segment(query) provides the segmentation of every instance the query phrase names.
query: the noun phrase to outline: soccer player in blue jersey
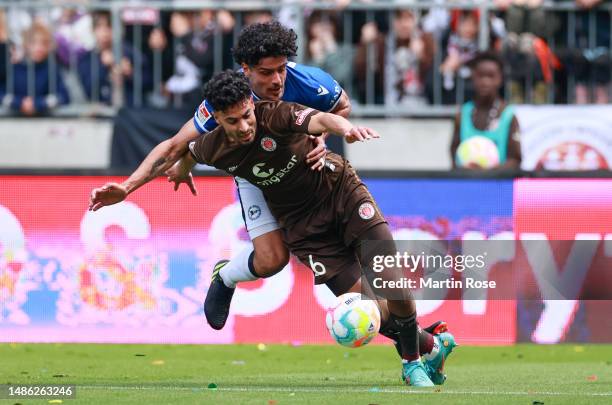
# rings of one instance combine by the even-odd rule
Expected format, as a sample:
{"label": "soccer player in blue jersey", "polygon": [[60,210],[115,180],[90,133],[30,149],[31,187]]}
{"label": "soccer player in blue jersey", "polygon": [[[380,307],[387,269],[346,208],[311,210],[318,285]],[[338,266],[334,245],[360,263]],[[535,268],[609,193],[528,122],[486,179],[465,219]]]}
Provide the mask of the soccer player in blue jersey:
{"label": "soccer player in blue jersey", "polygon": [[[316,67],[303,65],[288,61],[288,58],[296,55],[297,48],[296,41],[297,37],[293,30],[287,28],[276,22],[252,24],[244,28],[240,35],[236,46],[233,50],[234,59],[249,80],[254,100],[280,100],[294,102],[322,111],[330,112],[347,118],[350,112],[350,102],[347,94],[329,74]],[[213,109],[207,100],[204,100],[194,115],[194,124],[200,133],[208,133],[219,125],[212,116]]]}

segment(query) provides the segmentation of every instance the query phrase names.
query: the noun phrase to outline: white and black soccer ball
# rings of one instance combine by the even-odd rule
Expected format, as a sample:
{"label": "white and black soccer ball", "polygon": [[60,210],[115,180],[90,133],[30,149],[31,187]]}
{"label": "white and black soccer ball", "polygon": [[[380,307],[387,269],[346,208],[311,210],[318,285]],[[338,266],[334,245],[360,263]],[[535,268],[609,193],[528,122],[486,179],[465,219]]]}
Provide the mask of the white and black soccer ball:
{"label": "white and black soccer ball", "polygon": [[344,346],[353,348],[363,346],[370,342],[378,333],[380,326],[380,312],[375,301],[370,299],[362,299],[362,295],[358,293],[347,293],[338,297],[338,301],[336,305],[328,310],[326,317],[326,325],[333,339],[340,344]]}

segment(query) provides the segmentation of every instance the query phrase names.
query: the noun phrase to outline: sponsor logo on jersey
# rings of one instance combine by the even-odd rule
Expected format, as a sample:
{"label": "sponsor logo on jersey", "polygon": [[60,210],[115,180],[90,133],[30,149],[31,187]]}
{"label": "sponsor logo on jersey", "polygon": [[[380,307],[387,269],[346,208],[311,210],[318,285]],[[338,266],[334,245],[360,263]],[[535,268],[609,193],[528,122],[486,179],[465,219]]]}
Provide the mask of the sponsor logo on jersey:
{"label": "sponsor logo on jersey", "polygon": [[237,165],[232,166],[228,167],[227,171],[231,173],[235,171],[237,169]]}
{"label": "sponsor logo on jersey", "polygon": [[279,170],[275,173],[274,169],[272,168],[268,171],[263,172],[263,168],[265,165],[265,163],[260,163],[256,164],[253,168],[253,173],[258,177],[264,178],[266,180],[258,181],[256,185],[269,186],[273,184],[279,183],[284,176],[288,173],[296,166],[297,162],[297,156],[293,155],[287,165],[283,168]]}
{"label": "sponsor logo on jersey", "polygon": [[253,167],[252,171],[255,176],[262,178],[266,178],[270,176],[274,173],[274,168],[270,168],[269,170],[264,170],[265,163],[258,163],[253,166]]}
{"label": "sponsor logo on jersey", "polygon": [[329,92],[323,85],[319,85],[319,88],[317,90],[317,95],[320,96],[329,94]]}
{"label": "sponsor logo on jersey", "polygon": [[275,140],[269,137],[263,137],[261,141],[261,147],[266,151],[271,152],[275,150],[276,150],[277,145]]}
{"label": "sponsor logo on jersey", "polygon": [[199,107],[198,109],[197,116],[198,120],[202,123],[205,123],[211,116],[210,112],[208,111],[206,107],[205,102],[202,102]]}
{"label": "sponsor logo on jersey", "polygon": [[376,212],[374,207],[371,203],[367,202],[361,204],[358,210],[359,215],[362,219],[367,220],[373,218]]}
{"label": "sponsor logo on jersey", "polygon": [[302,125],[304,121],[310,112],[314,111],[313,110],[312,108],[309,108],[305,109],[296,113],[296,119],[295,123],[298,125]]}
{"label": "sponsor logo on jersey", "polygon": [[255,220],[259,218],[261,214],[261,208],[257,205],[253,205],[248,208],[248,216],[251,221]]}

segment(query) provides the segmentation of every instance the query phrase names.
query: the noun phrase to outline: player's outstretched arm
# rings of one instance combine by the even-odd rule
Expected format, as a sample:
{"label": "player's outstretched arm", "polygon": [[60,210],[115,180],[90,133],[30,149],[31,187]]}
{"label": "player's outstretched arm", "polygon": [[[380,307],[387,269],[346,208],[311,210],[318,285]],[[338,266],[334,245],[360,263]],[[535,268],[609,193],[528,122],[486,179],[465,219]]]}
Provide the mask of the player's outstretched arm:
{"label": "player's outstretched arm", "polygon": [[187,151],[189,142],[197,138],[199,134],[191,118],[173,137],[158,144],[148,155],[145,159],[126,181],[120,184],[116,183],[108,183],[101,187],[93,190],[90,196],[89,209],[95,211],[104,206],[115,204],[124,200],[131,193],[143,185],[162,174],[167,170]]}
{"label": "player's outstretched arm", "polygon": [[157,145],[149,154],[134,173],[123,183],[126,187],[129,194],[148,182],[161,175],[175,164],[185,153],[188,149],[188,144],[192,141],[200,136],[200,135],[191,118],[183,126],[173,137]]}
{"label": "player's outstretched arm", "polygon": [[334,114],[321,112],[312,116],[308,125],[308,132],[311,134],[319,134],[326,132],[343,136],[349,144],[358,141],[363,141],[380,137],[378,133],[372,129],[367,127],[356,127],[348,120],[340,116]]}
{"label": "player's outstretched arm", "polygon": [[[307,164],[311,165],[311,169],[321,171],[324,166],[325,158],[327,151],[325,140],[329,133],[325,133],[319,137],[314,137],[315,147],[306,157]],[[343,90],[339,100],[334,109],[329,112],[348,119],[351,109],[351,104],[347,93]]]}

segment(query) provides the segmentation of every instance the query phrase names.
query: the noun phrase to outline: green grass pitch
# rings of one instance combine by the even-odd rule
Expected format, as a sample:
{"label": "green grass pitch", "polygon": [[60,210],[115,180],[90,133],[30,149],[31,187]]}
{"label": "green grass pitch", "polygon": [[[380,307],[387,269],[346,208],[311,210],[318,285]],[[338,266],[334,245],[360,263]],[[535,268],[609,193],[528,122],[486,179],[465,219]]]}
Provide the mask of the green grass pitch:
{"label": "green grass pitch", "polygon": [[[269,345],[264,348],[253,345],[97,345],[71,344],[0,344],[0,384],[73,384],[77,385],[76,400],[64,399],[63,404],[257,404],[267,405],[300,404],[461,404],[608,404],[612,403],[612,345],[559,345],[551,346],[523,345],[496,347],[458,347],[445,365],[448,379],[445,385],[431,389],[412,389],[400,383],[400,365],[392,346],[372,346],[356,349],[346,349],[339,346],[308,346]],[[49,400],[0,400],[0,404],[49,403]]]}

